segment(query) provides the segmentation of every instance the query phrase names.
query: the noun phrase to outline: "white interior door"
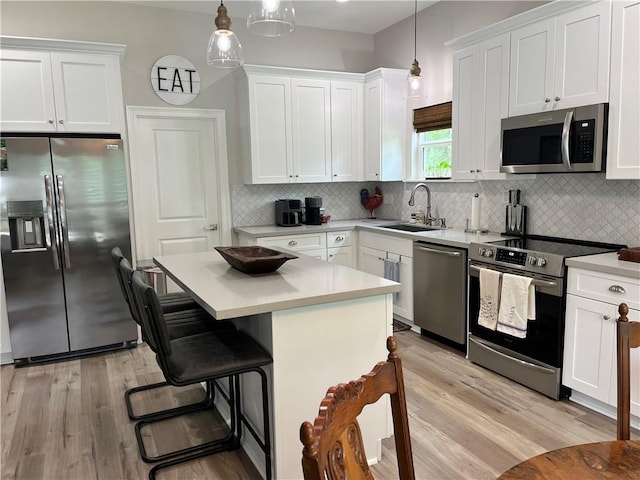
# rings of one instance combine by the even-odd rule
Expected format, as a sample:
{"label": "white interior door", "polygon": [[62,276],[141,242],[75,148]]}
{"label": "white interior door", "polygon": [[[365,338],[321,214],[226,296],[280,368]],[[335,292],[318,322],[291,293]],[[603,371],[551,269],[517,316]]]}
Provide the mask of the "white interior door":
{"label": "white interior door", "polygon": [[153,256],[206,251],[217,245],[231,244],[231,220],[226,143],[225,116],[222,110],[139,107],[128,106],[127,111],[136,254],[137,260],[151,260]]}

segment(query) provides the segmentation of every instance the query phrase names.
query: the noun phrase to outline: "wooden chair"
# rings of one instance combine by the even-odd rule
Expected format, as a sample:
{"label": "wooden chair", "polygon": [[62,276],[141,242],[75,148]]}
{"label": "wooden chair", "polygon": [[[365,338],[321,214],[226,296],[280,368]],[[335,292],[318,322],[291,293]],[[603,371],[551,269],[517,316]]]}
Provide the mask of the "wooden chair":
{"label": "wooden chair", "polygon": [[617,321],[617,436],[618,440],[630,440],[630,381],[631,377],[630,366],[630,349],[640,347],[640,322],[630,322],[627,317],[629,309],[625,303],[620,303],[618,310],[620,316]]}
{"label": "wooden chair", "polygon": [[373,476],[368,466],[357,418],[365,406],[376,402],[385,394],[390,394],[399,476],[402,480],[414,480],[415,476],[410,439],[401,360],[397,354],[397,345],[395,337],[391,336],[387,339],[388,361],[379,362],[371,372],[354,381],[330,387],[320,405],[319,413],[313,425],[309,422],[304,422],[300,429],[300,439],[303,445],[302,458],[302,467],[305,480],[334,480],[347,478],[351,480],[372,480]]}

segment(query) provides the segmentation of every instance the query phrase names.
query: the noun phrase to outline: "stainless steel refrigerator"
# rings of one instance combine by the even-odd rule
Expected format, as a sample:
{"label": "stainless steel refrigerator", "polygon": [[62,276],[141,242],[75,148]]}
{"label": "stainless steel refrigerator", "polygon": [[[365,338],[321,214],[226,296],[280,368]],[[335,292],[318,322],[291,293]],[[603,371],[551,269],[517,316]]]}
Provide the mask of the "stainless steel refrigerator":
{"label": "stainless steel refrigerator", "polygon": [[12,354],[16,365],[135,345],[137,330],[124,301],[110,258],[111,249],[118,245],[130,259],[130,235],[126,176],[122,142],[119,138],[0,137],[0,218],[1,252]]}

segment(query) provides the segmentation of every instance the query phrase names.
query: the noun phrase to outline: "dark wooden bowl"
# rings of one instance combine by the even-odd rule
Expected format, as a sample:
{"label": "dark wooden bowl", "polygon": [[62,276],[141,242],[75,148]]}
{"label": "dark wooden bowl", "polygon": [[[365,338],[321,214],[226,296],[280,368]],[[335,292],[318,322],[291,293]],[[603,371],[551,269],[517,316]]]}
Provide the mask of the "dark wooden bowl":
{"label": "dark wooden bowl", "polygon": [[283,264],[289,260],[298,258],[297,256],[260,246],[247,246],[243,247],[214,247],[228,263],[234,268],[248,274],[257,274],[274,272]]}

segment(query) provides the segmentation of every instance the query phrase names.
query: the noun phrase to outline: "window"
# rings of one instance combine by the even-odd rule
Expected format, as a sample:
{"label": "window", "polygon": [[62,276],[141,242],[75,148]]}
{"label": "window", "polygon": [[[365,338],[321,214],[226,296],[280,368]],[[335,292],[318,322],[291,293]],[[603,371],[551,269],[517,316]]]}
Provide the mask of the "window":
{"label": "window", "polygon": [[413,125],[417,135],[414,139],[414,145],[416,156],[412,169],[414,177],[428,179],[451,178],[452,174],[451,158],[452,146],[452,134],[451,125],[452,101],[439,104],[415,109],[413,113]]}
{"label": "window", "polygon": [[451,160],[452,140],[452,131],[450,127],[445,129],[435,130],[418,133],[418,142],[419,176],[426,178],[451,178],[452,172]]}

